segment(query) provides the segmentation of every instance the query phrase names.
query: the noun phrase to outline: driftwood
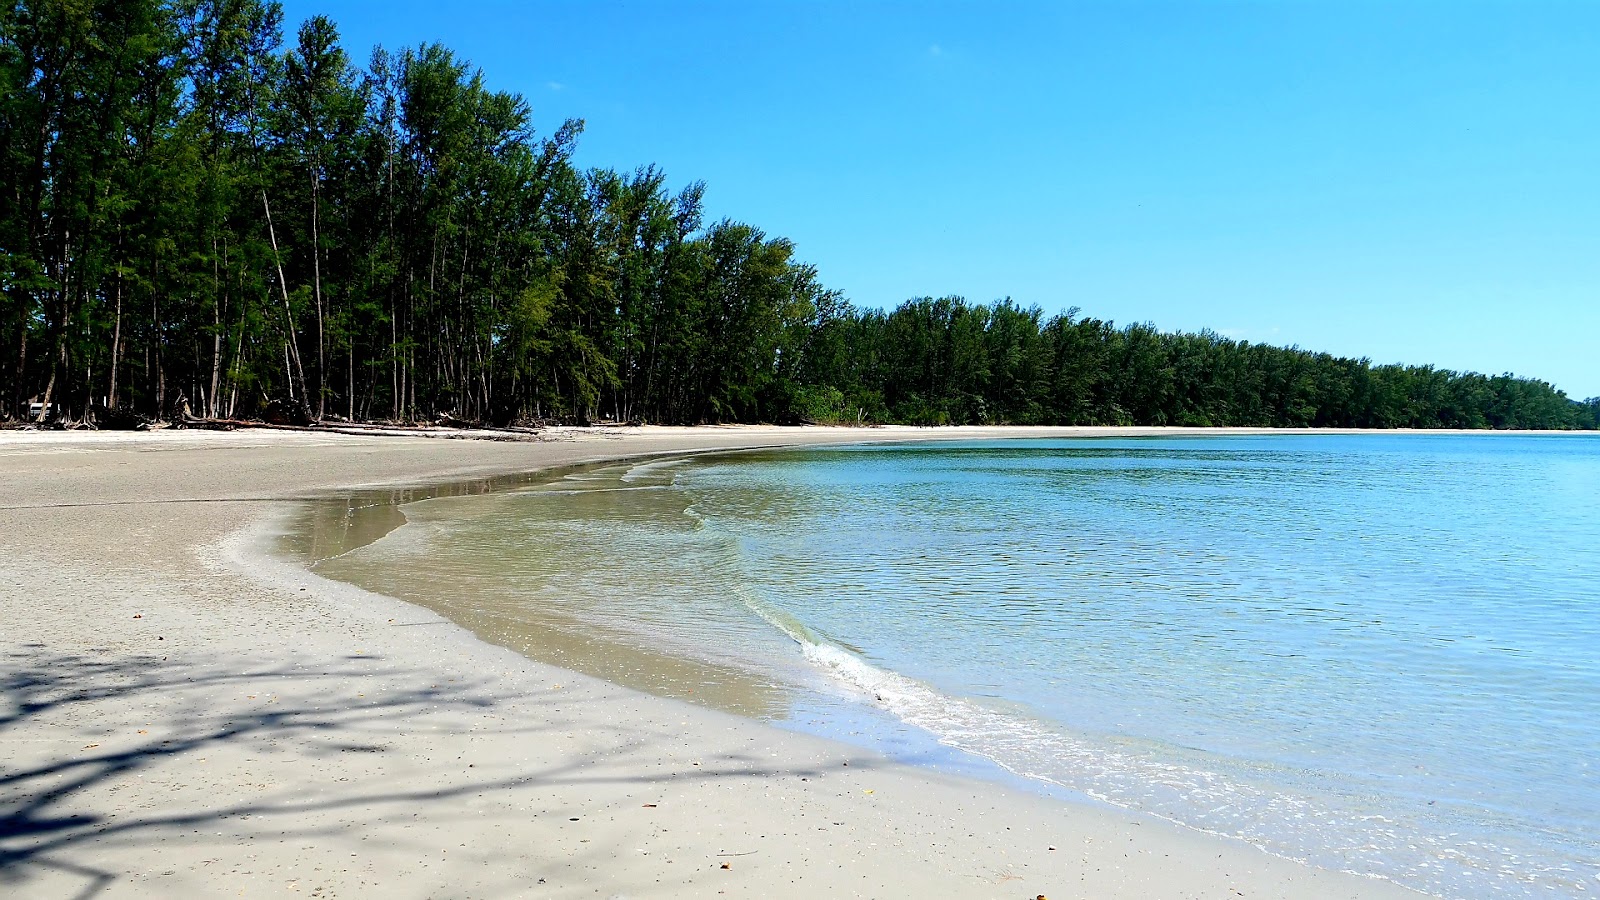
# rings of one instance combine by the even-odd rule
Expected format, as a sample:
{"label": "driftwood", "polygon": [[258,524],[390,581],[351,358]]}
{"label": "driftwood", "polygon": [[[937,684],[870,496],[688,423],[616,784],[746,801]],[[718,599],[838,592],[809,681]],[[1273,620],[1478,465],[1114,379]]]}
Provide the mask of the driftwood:
{"label": "driftwood", "polygon": [[445,430],[438,426],[379,423],[323,422],[307,419],[307,424],[290,424],[261,420],[229,419],[197,417],[185,410],[180,418],[176,418],[174,424],[180,427],[213,430],[262,429],[341,434],[360,436],[426,437],[507,441],[536,440],[541,433],[539,429],[515,426],[498,428],[465,423],[455,427],[455,431]]}
{"label": "driftwood", "polygon": [[262,412],[262,420],[269,425],[308,427],[316,422],[304,404],[292,401],[280,399],[270,401]]}
{"label": "driftwood", "polygon": [[102,430],[139,431],[147,430],[151,423],[145,416],[125,407],[109,407],[99,404],[93,404],[87,419],[94,427]]}
{"label": "driftwood", "polygon": [[196,417],[186,412],[180,416],[174,417],[173,424],[178,427],[211,430],[226,430],[230,431],[239,428],[259,427],[265,423],[243,420],[219,419]]}

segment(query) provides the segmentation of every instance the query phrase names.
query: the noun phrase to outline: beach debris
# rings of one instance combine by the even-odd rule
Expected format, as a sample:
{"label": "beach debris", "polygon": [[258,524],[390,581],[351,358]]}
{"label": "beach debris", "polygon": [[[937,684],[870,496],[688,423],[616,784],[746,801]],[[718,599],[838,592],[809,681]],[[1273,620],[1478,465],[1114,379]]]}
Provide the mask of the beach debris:
{"label": "beach debris", "polygon": [[101,430],[130,431],[147,431],[152,423],[150,419],[125,406],[107,406],[100,404],[92,404],[86,420],[95,428]]}
{"label": "beach debris", "polygon": [[134,614],[132,618],[136,619],[140,619],[142,618],[142,614]]}
{"label": "beach debris", "polygon": [[723,870],[727,870],[731,869],[731,863],[725,862],[719,867]]}
{"label": "beach debris", "polygon": [[313,424],[313,418],[304,404],[293,400],[278,398],[269,402],[261,412],[261,419],[268,424],[307,427]]}
{"label": "beach debris", "polygon": [[652,803],[647,803],[642,805],[644,809],[645,808],[656,808],[658,804]]}

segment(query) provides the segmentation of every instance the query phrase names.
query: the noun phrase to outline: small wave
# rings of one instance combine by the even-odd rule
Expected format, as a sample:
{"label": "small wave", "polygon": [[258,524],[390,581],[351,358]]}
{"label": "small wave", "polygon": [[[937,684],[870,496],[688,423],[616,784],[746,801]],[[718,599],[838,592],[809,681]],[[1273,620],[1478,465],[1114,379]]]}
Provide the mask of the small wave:
{"label": "small wave", "polygon": [[665,470],[678,467],[687,462],[687,458],[680,457],[661,460],[655,460],[633,464],[618,479],[623,482],[630,482],[644,478],[658,475]]}
{"label": "small wave", "polygon": [[666,489],[668,485],[628,485],[630,486],[565,488],[542,487],[521,492],[518,496],[526,498],[540,498],[554,496],[568,496],[627,492],[660,491]]}
{"label": "small wave", "polygon": [[[1196,831],[1243,840],[1277,857],[1396,881],[1442,896],[1490,890],[1514,895],[1529,888],[1528,872],[1504,865],[1510,849],[1474,844],[1475,854],[1442,845],[1431,848],[1433,854],[1452,853],[1466,871],[1447,872],[1432,864],[1408,865],[1401,861],[1434,842],[1420,835],[1413,825],[1371,815],[1352,822],[1316,799],[1264,788],[1228,775],[1083,740],[1027,718],[948,695],[920,681],[877,666],[842,647],[810,637],[800,624],[791,625],[762,614],[797,641],[806,660],[836,681],[872,700],[903,722],[928,732],[941,744],[990,761],[1013,774],[1120,808],[1136,810]],[[1345,850],[1306,854],[1307,836],[1315,834],[1321,847]],[[1300,823],[1308,832],[1294,837],[1284,833],[1284,823]]]}

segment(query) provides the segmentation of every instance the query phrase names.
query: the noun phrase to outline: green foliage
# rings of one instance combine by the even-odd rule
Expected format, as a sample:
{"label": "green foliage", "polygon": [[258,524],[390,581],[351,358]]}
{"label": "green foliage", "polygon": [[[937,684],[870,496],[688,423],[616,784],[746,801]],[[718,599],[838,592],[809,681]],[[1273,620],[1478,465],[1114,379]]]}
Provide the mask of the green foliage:
{"label": "green foliage", "polygon": [[[1162,333],[1143,323],[1116,329],[1111,323],[1079,318],[1076,309],[1043,321],[1039,309],[1020,309],[1007,299],[983,307],[952,297],[911,299],[889,314],[844,309],[820,328],[829,352],[817,356],[808,382],[841,385],[849,397],[873,398],[860,404],[878,421],[912,424],[1020,424],[1549,429],[1595,428],[1600,401],[1573,402],[1548,383],[1506,375],[1493,377],[1421,367],[1385,366],[1301,350],[1233,341],[1213,333]],[[851,360],[872,360],[868,366],[850,366]]]}
{"label": "green foliage", "polygon": [[854,424],[855,418],[848,410],[845,396],[837,387],[829,386],[808,386],[800,388],[795,394],[793,407],[798,417],[804,422],[820,424]]}

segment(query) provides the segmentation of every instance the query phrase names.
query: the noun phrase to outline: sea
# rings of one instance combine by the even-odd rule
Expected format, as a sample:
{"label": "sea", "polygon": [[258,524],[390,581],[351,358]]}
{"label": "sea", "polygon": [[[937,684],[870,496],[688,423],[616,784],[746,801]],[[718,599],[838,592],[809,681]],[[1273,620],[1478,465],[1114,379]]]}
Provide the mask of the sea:
{"label": "sea", "polygon": [[318,573],[422,604],[501,645],[628,685],[860,744],[905,761],[1008,782],[1062,798],[1138,811],[1320,866],[1381,877],[1441,897],[1580,897],[1600,891],[1600,435],[1282,434],[1260,436],[939,442],[668,457],[422,489],[341,495],[310,508],[290,541]]}

